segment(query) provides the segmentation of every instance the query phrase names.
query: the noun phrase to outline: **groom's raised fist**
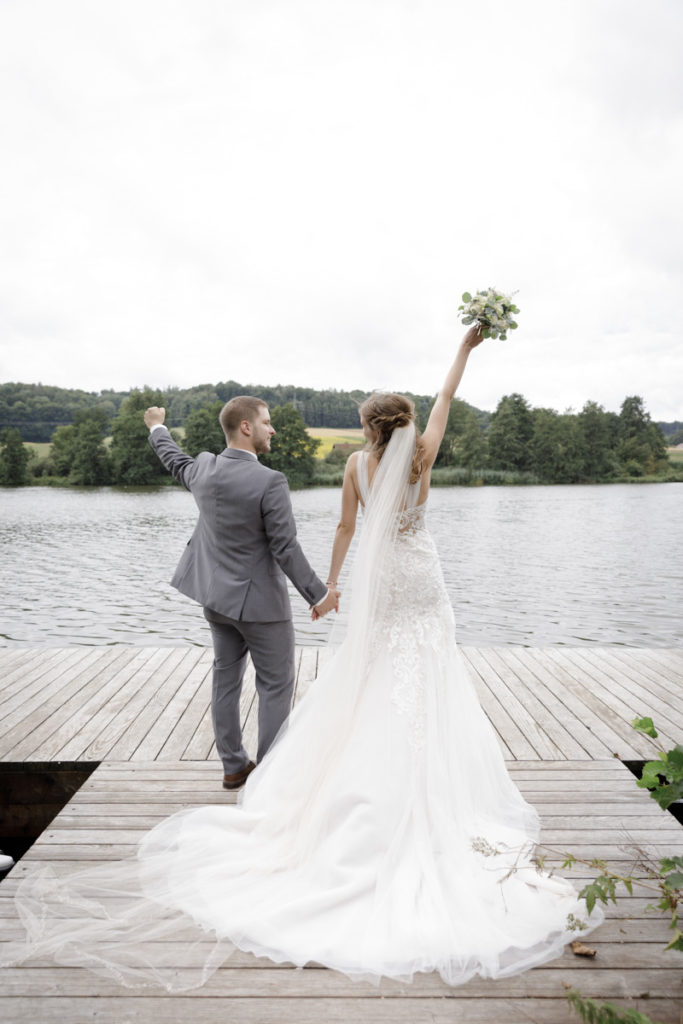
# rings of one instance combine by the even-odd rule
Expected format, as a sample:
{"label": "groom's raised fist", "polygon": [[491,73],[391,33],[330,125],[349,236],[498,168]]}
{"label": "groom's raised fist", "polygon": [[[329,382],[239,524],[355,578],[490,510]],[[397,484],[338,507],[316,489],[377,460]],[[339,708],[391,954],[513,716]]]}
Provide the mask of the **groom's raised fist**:
{"label": "groom's raised fist", "polygon": [[164,423],[165,415],[165,407],[149,407],[144,414],[144,421],[147,427],[150,428],[156,425]]}

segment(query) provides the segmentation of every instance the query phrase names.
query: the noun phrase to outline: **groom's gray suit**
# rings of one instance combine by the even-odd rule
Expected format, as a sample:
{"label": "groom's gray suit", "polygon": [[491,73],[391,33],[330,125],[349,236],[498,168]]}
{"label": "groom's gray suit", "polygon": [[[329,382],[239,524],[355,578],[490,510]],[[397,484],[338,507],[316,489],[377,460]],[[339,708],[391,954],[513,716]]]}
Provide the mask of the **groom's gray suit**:
{"label": "groom's gray suit", "polygon": [[200,603],[211,628],[214,646],[212,710],[217,749],[227,776],[238,772],[250,761],[242,743],[239,708],[240,694],[248,651],[252,655],[259,698],[259,731],[257,760],[261,760],[289,713],[294,680],[294,633],[285,573],[309,605],[319,603],[328,590],[312,570],[298,543],[287,482],[283,474],[266,468],[248,451],[228,447],[219,455],[203,452],[193,459],[177,446],[164,426],[150,432],[150,443],[166,468],[191,492],[199,509],[199,520],[170,583],[182,593]]}

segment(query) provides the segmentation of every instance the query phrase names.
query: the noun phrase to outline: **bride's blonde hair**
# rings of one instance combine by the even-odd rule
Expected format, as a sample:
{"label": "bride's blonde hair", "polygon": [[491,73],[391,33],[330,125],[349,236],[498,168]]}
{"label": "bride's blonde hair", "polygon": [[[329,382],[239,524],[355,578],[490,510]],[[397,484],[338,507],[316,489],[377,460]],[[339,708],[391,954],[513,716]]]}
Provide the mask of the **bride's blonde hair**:
{"label": "bride's blonde hair", "polygon": [[[413,401],[402,395],[388,392],[374,391],[359,407],[359,414],[376,437],[367,447],[380,460],[395,429],[406,426],[415,419],[415,407]],[[416,450],[411,465],[410,484],[415,483],[422,474],[424,452],[420,436],[416,436]]]}

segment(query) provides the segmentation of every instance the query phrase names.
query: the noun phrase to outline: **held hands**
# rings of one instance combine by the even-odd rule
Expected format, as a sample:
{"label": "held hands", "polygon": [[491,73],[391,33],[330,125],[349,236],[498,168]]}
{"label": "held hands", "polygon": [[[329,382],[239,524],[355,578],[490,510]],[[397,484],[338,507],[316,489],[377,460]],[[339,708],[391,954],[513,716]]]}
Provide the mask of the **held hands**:
{"label": "held hands", "polygon": [[323,617],[333,609],[338,613],[339,605],[339,600],[341,593],[338,589],[332,587],[328,589],[327,596],[324,601],[316,606],[311,606],[311,617],[314,622]]}
{"label": "held hands", "polygon": [[158,424],[163,424],[165,419],[165,407],[149,407],[144,414],[144,421],[147,427],[150,428]]}

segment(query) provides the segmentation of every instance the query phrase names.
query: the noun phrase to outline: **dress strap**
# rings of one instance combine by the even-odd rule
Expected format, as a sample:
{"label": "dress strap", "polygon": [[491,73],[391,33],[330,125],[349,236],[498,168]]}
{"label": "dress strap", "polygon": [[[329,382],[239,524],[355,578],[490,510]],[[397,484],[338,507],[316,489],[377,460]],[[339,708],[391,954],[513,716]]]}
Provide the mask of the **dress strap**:
{"label": "dress strap", "polygon": [[361,450],[359,459],[357,465],[357,475],[359,491],[363,505],[367,505],[369,488],[368,479],[368,451]]}

